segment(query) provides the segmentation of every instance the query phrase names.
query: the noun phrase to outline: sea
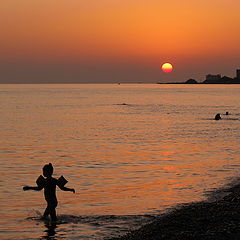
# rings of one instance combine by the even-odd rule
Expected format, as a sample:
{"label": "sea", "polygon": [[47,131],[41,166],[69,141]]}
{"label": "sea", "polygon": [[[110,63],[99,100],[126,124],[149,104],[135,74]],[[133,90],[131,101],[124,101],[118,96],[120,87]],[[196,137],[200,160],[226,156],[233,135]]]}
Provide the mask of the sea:
{"label": "sea", "polygon": [[[170,209],[182,204],[205,200],[210,192],[223,187],[240,177],[240,85],[168,84],[30,84],[5,85],[1,84],[0,90],[0,239],[22,239],[26,240],[41,239],[68,239],[102,240],[122,235],[151,221]],[[42,191],[22,191],[23,186],[36,186],[36,180],[42,173],[42,167],[51,162],[54,167],[54,177],[58,178],[62,175],[68,180],[67,187],[75,187],[76,193],[57,190],[59,204],[57,208],[58,223],[40,220],[46,206]],[[213,119],[217,113],[221,114],[222,120]]]}

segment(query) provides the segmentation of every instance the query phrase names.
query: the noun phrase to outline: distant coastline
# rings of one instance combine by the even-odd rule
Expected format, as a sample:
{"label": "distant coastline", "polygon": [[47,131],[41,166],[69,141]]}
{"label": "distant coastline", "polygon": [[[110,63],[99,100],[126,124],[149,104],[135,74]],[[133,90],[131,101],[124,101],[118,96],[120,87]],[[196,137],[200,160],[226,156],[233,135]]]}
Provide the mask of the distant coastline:
{"label": "distant coastline", "polygon": [[157,84],[240,84],[240,69],[237,69],[236,72],[236,77],[232,78],[227,76],[221,76],[221,74],[218,74],[214,75],[210,74],[206,75],[206,79],[202,82],[198,82],[197,80],[191,78],[184,82],[171,82],[163,83],[157,82]]}
{"label": "distant coastline", "polygon": [[236,81],[228,81],[226,82],[222,81],[216,82],[218,81],[214,82],[208,82],[202,81],[204,82],[198,82],[195,80],[197,82],[189,82],[189,80],[188,80],[184,82],[168,82],[160,83],[162,82],[157,82],[157,84],[181,84],[179,85],[184,84],[240,84],[240,80]]}
{"label": "distant coastline", "polygon": [[117,85],[126,84],[240,84],[240,69],[236,69],[236,77],[230,78],[232,77],[225,76],[221,76],[221,74],[207,74],[205,80],[203,81],[198,81],[195,79],[191,78],[183,82],[156,82],[152,81],[150,82],[143,82],[137,81],[139,82],[105,82],[79,82],[77,79],[73,80],[69,80],[68,82],[64,81],[59,81],[55,79],[51,79],[51,80],[47,79],[43,80],[38,80],[34,82],[32,82],[28,80],[26,80],[22,82],[11,80],[5,80],[0,81],[0,84],[11,84],[20,84],[18,85],[25,84],[44,84],[67,84],[97,84],[119,84]]}

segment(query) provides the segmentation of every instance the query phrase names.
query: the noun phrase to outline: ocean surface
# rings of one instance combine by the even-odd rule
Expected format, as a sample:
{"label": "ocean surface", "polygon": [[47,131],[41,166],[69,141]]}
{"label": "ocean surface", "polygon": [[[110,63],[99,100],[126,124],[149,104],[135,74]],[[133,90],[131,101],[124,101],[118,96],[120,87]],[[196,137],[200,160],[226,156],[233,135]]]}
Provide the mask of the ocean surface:
{"label": "ocean surface", "polygon": [[[167,209],[176,205],[205,199],[207,192],[223,186],[238,177],[240,172],[240,85],[191,85],[137,84],[65,85],[0,85],[0,228],[0,239],[56,239],[93,239],[100,240],[123,234],[130,229],[134,229],[150,221]],[[41,175],[43,165],[50,162],[55,166],[54,177],[58,178],[62,175],[69,181],[66,186],[76,188],[76,193],[57,191],[59,203],[57,210],[59,221],[56,225],[39,220],[46,206],[42,191],[23,191],[22,187],[26,185],[34,186],[37,178]],[[221,112],[222,120],[216,121],[213,116]],[[227,110],[230,115],[225,115]]]}

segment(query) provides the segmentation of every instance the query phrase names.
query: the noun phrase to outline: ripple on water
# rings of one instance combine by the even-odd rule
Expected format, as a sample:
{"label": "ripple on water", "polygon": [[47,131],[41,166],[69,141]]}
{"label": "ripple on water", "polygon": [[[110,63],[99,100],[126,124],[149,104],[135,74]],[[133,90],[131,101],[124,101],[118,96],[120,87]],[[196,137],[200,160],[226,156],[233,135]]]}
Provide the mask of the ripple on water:
{"label": "ripple on water", "polygon": [[[110,237],[116,237],[122,235],[128,231],[132,230],[137,229],[146,224],[151,222],[157,218],[157,215],[92,215],[88,216],[86,215],[82,216],[70,215],[58,215],[58,220],[55,224],[48,220],[42,220],[40,212],[36,211],[37,216],[33,217],[29,217],[25,220],[29,221],[33,221],[40,224],[43,223],[48,228],[54,228],[54,235],[58,235],[58,230],[61,226],[61,231],[64,235],[68,233],[69,225],[74,226],[72,229],[73,233],[75,231],[79,239],[106,239]],[[86,233],[91,233],[87,236]]]}

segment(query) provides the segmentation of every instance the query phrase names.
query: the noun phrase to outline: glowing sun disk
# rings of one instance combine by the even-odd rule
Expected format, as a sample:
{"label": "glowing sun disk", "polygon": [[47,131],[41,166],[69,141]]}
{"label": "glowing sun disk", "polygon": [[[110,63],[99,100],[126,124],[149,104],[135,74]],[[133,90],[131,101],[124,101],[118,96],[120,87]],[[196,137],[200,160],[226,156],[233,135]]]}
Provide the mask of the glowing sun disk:
{"label": "glowing sun disk", "polygon": [[173,68],[172,64],[168,63],[164,63],[162,66],[162,71],[166,73],[168,73],[172,72]]}

